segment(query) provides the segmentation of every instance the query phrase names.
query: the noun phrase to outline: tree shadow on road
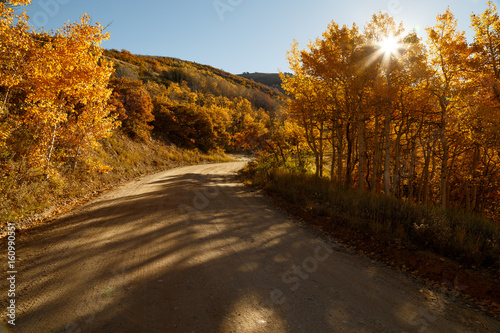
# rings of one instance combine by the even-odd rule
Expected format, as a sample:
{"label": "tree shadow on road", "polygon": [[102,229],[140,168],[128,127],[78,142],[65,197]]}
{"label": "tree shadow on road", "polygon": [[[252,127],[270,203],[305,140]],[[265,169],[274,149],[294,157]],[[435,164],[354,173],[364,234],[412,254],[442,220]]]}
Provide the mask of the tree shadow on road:
{"label": "tree shadow on road", "polygon": [[[102,198],[68,216],[35,228],[22,238],[19,251],[21,271],[18,277],[20,312],[15,332],[288,332],[387,331],[387,327],[397,327],[410,332],[429,327],[437,321],[434,312],[418,313],[418,307],[410,302],[425,303],[425,299],[408,299],[386,294],[400,289],[379,277],[380,271],[365,260],[356,271],[351,256],[336,250],[318,234],[301,227],[270,207],[266,200],[238,183],[232,177],[195,173],[178,175],[166,173],[164,177],[144,184],[127,196]],[[446,309],[437,307],[436,313]]]}

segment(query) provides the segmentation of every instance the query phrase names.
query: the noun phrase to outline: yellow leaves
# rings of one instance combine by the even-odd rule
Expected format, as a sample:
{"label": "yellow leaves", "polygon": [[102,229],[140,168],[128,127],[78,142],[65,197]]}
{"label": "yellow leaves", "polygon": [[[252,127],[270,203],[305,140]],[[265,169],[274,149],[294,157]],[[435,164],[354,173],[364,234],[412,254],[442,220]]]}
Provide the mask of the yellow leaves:
{"label": "yellow leaves", "polygon": [[[0,69],[2,73],[0,77],[0,85],[11,89],[23,96],[23,100],[17,100],[15,107],[19,109],[22,131],[31,136],[33,141],[29,146],[32,150],[25,152],[31,166],[51,165],[50,161],[53,156],[68,156],[72,154],[75,159],[95,145],[100,138],[107,136],[116,125],[115,117],[109,116],[113,108],[108,108],[107,102],[112,92],[106,87],[113,70],[112,63],[101,58],[102,50],[99,46],[101,42],[109,37],[100,24],[91,25],[89,16],[84,14],[78,22],[66,25],[52,34],[43,31],[35,33],[29,32],[28,18],[25,14],[15,15],[12,9],[0,3]],[[2,125],[0,132],[0,145],[10,134],[11,130]],[[10,1],[10,4],[29,4],[30,1]]]}
{"label": "yellow leaves", "polygon": [[113,167],[105,165],[103,165],[100,161],[94,160],[88,159],[90,160],[85,161],[89,172],[91,173],[95,173],[95,172],[99,173],[104,174],[111,172],[113,169]]}
{"label": "yellow leaves", "polygon": [[13,131],[14,129],[12,125],[13,124],[5,123],[0,123],[0,149],[2,149],[5,147],[6,143],[7,140]]}
{"label": "yellow leaves", "polygon": [[30,4],[31,2],[31,0],[8,0],[6,1],[9,5],[14,6],[26,6]]}

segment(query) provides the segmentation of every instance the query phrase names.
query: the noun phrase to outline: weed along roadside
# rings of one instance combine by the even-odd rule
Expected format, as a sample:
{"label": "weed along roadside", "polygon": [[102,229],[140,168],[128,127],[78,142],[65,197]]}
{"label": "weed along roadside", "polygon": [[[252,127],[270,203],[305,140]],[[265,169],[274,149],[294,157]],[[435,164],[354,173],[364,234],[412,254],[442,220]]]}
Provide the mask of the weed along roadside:
{"label": "weed along roadside", "polygon": [[[258,171],[251,163],[239,176],[247,184],[264,188],[277,205],[339,240],[354,252],[396,268],[426,283],[450,293],[473,298],[475,303],[482,309],[497,316],[500,315],[500,291],[498,287],[500,272],[498,268],[500,252],[488,241],[499,236],[498,229],[487,220],[477,217],[464,216],[453,212],[443,212],[438,209],[414,206],[396,199],[349,190],[342,186],[332,185],[329,180],[319,179],[313,175],[296,174],[282,170]],[[448,235],[442,233],[443,228],[437,223],[445,223],[446,219],[450,219],[447,223],[461,230],[482,230],[483,234],[469,237],[477,241],[483,241],[485,245],[478,245],[483,249],[483,253],[469,253],[468,244],[456,244],[453,232]],[[294,275],[291,270],[287,280],[297,283],[301,278],[306,276],[306,271],[296,269],[301,266],[297,265]],[[424,229],[415,221],[424,221],[432,218],[436,224]],[[450,243],[456,247],[445,246]],[[444,239],[445,235],[452,239]]]}
{"label": "weed along roadside", "polygon": [[[166,145],[160,141],[137,142],[117,133],[116,135],[104,141],[102,148],[98,149],[97,153],[106,164],[110,166],[110,170],[104,173],[83,172],[58,175],[57,179],[51,177],[48,181],[36,182],[17,187],[13,187],[9,193],[5,193],[5,200],[0,208],[0,214],[4,221],[13,221],[20,232],[42,223],[49,221],[59,215],[87,202],[101,194],[119,185],[147,175],[181,166],[234,161],[233,158],[221,153],[205,154],[199,152]],[[1,224],[0,235],[7,235],[7,224]]]}

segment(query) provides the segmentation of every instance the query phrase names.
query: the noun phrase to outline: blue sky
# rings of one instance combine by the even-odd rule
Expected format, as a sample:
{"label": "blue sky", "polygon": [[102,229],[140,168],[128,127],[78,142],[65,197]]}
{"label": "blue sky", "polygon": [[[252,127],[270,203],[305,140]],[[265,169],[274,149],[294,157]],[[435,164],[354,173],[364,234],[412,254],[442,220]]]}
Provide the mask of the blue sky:
{"label": "blue sky", "polygon": [[68,21],[73,22],[84,13],[88,13],[94,22],[100,22],[106,27],[109,23],[110,40],[103,44],[104,48],[127,49],[133,53],[174,57],[206,64],[236,74],[244,72],[267,72],[288,71],[286,54],[294,38],[305,48],[308,41],[319,37],[332,20],[342,25],[356,23],[363,27],[370,19],[372,14],[379,11],[388,12],[410,29],[420,27],[421,35],[425,35],[424,27],[434,25],[436,15],[445,11],[448,5],[459,20],[460,29],[468,32],[468,40],[473,39],[469,27],[471,13],[481,14],[486,7],[486,0],[288,0],[147,0],[141,1],[111,0],[33,0],[27,11],[35,27],[43,26],[48,30],[58,28]]}

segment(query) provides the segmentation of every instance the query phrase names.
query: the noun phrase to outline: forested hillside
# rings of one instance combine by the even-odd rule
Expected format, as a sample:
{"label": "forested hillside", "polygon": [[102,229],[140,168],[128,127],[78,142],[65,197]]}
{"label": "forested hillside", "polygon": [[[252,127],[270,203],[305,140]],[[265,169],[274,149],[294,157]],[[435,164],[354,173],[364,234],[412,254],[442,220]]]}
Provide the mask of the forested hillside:
{"label": "forested hillside", "polygon": [[238,75],[244,78],[250,79],[256,82],[264,84],[268,86],[273,87],[284,93],[285,93],[285,91],[282,87],[282,83],[283,83],[279,73],[251,73],[245,72],[245,73]]}
{"label": "forested hillside", "polygon": [[[133,55],[126,51],[104,50],[100,44],[109,37],[101,25],[92,23],[88,15],[55,31],[32,30],[22,9],[32,1],[4,1],[0,3],[0,157],[1,200],[0,215],[2,222],[13,221],[54,204],[97,191],[118,181],[181,164],[227,160],[224,151],[237,151],[248,148],[248,139],[267,137],[276,114],[280,112],[284,96],[275,89],[241,78],[211,67],[176,59]],[[254,140],[258,146],[262,141]]]}
{"label": "forested hillside", "polygon": [[[155,135],[182,147],[195,148],[205,151],[219,149],[232,151],[241,149],[241,142],[234,139],[256,135],[263,135],[271,126],[271,122],[281,110],[285,96],[275,89],[222,71],[212,67],[172,58],[133,55],[127,51],[110,50],[104,52],[107,59],[114,62],[116,70],[116,79],[112,80],[115,96],[111,98],[118,104],[127,102],[131,97],[123,99],[118,96],[140,95],[139,91],[147,91],[151,98],[153,119],[145,108],[141,108],[141,103],[133,103],[138,108],[133,115],[125,112],[121,117],[123,128],[127,129],[131,135],[138,137],[144,136],[139,132],[152,131]],[[151,124],[152,128],[146,128],[145,123]]]}

